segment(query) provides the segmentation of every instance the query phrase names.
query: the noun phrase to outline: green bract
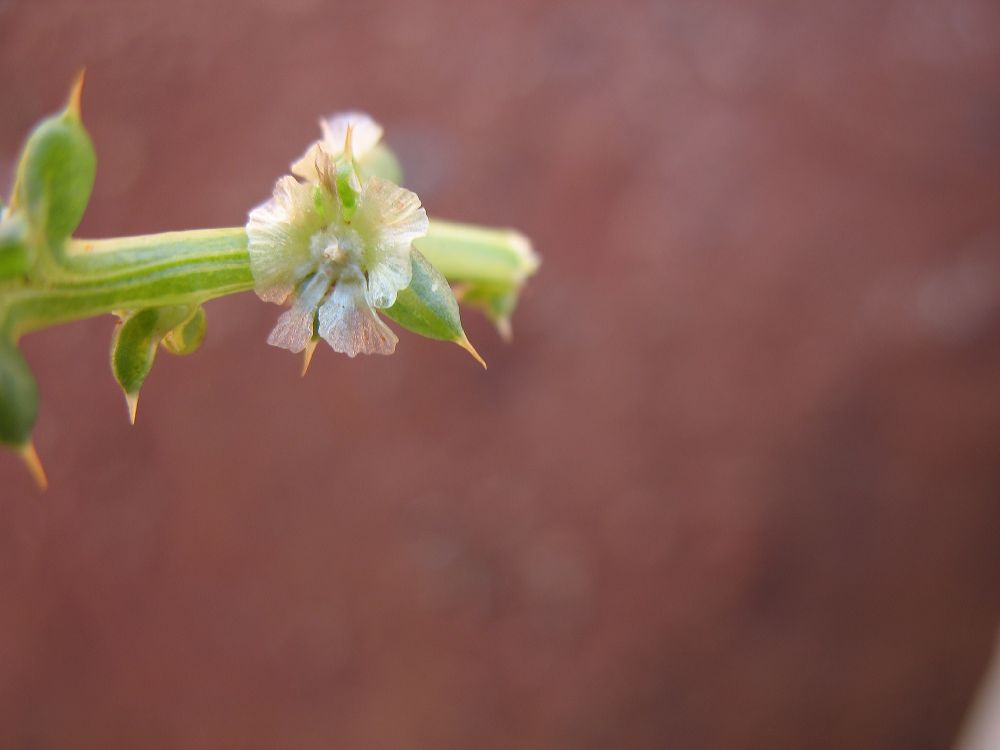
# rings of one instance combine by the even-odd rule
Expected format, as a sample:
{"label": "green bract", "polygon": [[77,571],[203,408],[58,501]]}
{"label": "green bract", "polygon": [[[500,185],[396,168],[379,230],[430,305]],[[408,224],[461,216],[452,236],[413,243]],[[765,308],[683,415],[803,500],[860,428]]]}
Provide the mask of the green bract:
{"label": "green bract", "polygon": [[413,243],[459,290],[459,300],[479,308],[493,321],[504,338],[510,339],[511,334],[510,321],[521,289],[526,280],[537,271],[540,261],[525,236],[515,231],[494,229],[434,220],[430,224],[428,234]]}
{"label": "green bract", "polygon": [[[165,306],[156,308],[148,308],[132,314],[123,315],[113,337],[111,355],[112,372],[123,391],[129,408],[130,419],[134,424],[140,388],[151,370],[158,347],[163,343],[164,347],[177,353],[187,353],[196,349],[204,335],[204,314],[198,315],[201,308],[192,308],[185,306]],[[194,320],[193,330],[185,334],[185,329]],[[173,335],[173,344],[167,344],[166,340]]]}
{"label": "green bract", "polygon": [[458,305],[446,278],[416,249],[411,252],[412,272],[410,285],[399,292],[395,304],[384,311],[386,315],[410,331],[429,338],[457,343],[464,348],[485,367],[485,363],[470,343],[462,327]]}
{"label": "green bract", "polygon": [[322,136],[291,167],[292,175],[278,180],[272,198],[249,213],[248,226],[97,240],[71,238],[85,211],[95,176],[95,152],[80,117],[80,78],[74,86],[66,109],[37,125],[23,148],[8,206],[0,203],[0,442],[17,450],[40,484],[46,482],[31,439],[38,410],[37,385],[16,344],[22,335],[62,323],[114,312],[120,319],[112,340],[111,370],[125,394],[134,420],[136,400],[161,346],[172,354],[189,354],[198,348],[206,332],[206,314],[201,304],[216,297],[254,289],[263,300],[288,305],[269,336],[269,343],[306,354],[307,363],[318,340],[326,340],[334,350],[348,354],[393,352],[398,339],[379,314],[420,336],[457,343],[482,361],[466,339],[452,283],[463,301],[482,308],[504,331],[523,282],[536,270],[539,262],[526,239],[518,233],[428,220],[417,196],[399,185],[399,162],[381,141],[382,128],[365,114],[353,112],[321,120]]}
{"label": "green bract", "polygon": [[43,121],[32,133],[24,147],[18,167],[11,199],[11,212],[23,211],[32,230],[34,242],[43,243],[55,253],[61,254],[62,243],[77,227],[85,211],[93,185],[96,167],[96,158],[90,138],[80,119],[79,99],[82,80],[81,75],[74,86],[69,103],[64,111]]}

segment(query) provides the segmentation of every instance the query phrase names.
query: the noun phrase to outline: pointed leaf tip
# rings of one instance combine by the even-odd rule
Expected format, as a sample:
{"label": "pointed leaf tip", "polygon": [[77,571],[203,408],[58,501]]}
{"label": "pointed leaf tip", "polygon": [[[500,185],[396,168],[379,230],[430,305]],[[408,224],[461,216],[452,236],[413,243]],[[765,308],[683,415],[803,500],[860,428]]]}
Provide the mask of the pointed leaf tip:
{"label": "pointed leaf tip", "polygon": [[134,426],[136,419],[138,402],[139,398],[139,392],[137,391],[133,393],[124,393],[129,416],[130,424]]}
{"label": "pointed leaf tip", "polygon": [[455,343],[467,352],[482,366],[484,370],[488,369],[487,365],[485,361],[471,343],[466,335],[463,333],[461,337],[455,340]]}
{"label": "pointed leaf tip", "polygon": [[43,120],[34,128],[23,147],[17,168],[10,206],[24,211],[33,235],[37,235],[38,254],[62,257],[65,241],[78,226],[86,208],[93,185],[96,166],[96,157],[91,139],[80,119],[80,93],[83,79],[79,76],[71,90],[64,110]]}
{"label": "pointed leaf tip", "polygon": [[319,339],[314,337],[307,345],[303,353],[303,362],[300,376],[305,377],[311,363],[314,353],[319,342]]}
{"label": "pointed leaf tip", "polygon": [[17,449],[18,454],[34,480],[39,490],[44,491],[48,488],[48,480],[45,471],[35,448],[33,441],[29,441]]}
{"label": "pointed leaf tip", "polygon": [[81,105],[82,89],[84,84],[86,72],[86,68],[81,68],[77,74],[71,87],[65,111],[67,115],[77,120],[81,120]]}

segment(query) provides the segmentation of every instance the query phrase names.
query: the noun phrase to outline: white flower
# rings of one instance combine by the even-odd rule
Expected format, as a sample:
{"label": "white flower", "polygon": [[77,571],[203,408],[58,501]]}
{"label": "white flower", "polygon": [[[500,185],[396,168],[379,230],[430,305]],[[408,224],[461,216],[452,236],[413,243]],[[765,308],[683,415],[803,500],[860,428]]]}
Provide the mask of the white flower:
{"label": "white flower", "polygon": [[379,142],[383,134],[383,128],[365,113],[352,111],[333,115],[319,120],[324,138],[313,143],[299,159],[291,165],[291,171],[294,175],[310,181],[319,181],[316,164],[320,149],[324,150],[333,159],[343,156],[348,130],[352,132],[353,157],[360,162],[372,151]]}
{"label": "white flower", "polygon": [[[363,119],[358,121],[361,132],[355,132],[352,120],[343,125],[343,140],[334,154],[329,151],[325,139],[312,147],[314,179],[303,183],[288,175],[277,182],[272,199],[250,212],[247,228],[249,257],[257,294],[266,301],[282,303],[293,297],[291,308],[281,315],[267,342],[297,352],[307,350],[316,330],[335,350],[353,357],[360,353],[392,354],[397,338],[375,311],[393,306],[398,292],[410,284],[412,241],[428,232],[428,220],[416,194],[372,175],[362,183],[354,166],[354,144],[373,145],[381,134],[368,129]],[[334,117],[324,130],[331,138],[342,121]]]}

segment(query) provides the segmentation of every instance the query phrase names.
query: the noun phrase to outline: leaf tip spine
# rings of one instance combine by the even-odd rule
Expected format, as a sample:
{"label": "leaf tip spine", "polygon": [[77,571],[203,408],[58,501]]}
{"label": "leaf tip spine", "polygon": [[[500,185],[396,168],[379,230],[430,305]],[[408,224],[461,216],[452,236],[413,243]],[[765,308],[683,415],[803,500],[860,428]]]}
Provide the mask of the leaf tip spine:
{"label": "leaf tip spine", "polygon": [[134,426],[136,419],[139,396],[139,392],[133,393],[126,393],[125,397],[130,424]]}
{"label": "leaf tip spine", "polygon": [[82,91],[86,74],[86,67],[79,69],[74,79],[67,102],[65,113],[67,116],[78,121],[81,119],[81,103]]}
{"label": "leaf tip spine", "polygon": [[25,466],[35,482],[37,487],[41,491],[45,491],[48,487],[48,481],[46,473],[34,445],[33,441],[29,440],[27,443],[17,448],[17,452],[22,462]]}
{"label": "leaf tip spine", "polygon": [[487,364],[485,361],[471,343],[466,335],[463,332],[460,337],[454,340],[454,342],[468,353],[482,366],[484,370],[488,369]]}

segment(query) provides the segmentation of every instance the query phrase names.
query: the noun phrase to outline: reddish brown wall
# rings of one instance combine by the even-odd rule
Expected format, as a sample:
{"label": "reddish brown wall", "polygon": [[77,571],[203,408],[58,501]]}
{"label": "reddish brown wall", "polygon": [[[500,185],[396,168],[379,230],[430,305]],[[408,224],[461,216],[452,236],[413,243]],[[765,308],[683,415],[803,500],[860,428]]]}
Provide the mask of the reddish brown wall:
{"label": "reddish brown wall", "polygon": [[60,103],[75,68],[90,66],[83,110],[100,154],[97,188],[82,233],[97,236],[240,223],[316,131],[315,117],[340,108],[365,108],[381,119],[431,214],[520,227],[535,240],[545,265],[523,299],[510,348],[472,315],[467,328],[492,367],[486,374],[456,348],[404,336],[395,358],[351,361],[322,350],[304,381],[296,359],[263,343],[277,310],[246,295],[209,304],[209,339],[196,357],[158,361],[132,429],[107,367],[110,318],[30,336],[23,343],[45,394],[37,436],[54,488],[38,499],[14,459],[0,455],[0,746],[15,748],[836,748],[901,750],[948,747],[988,653],[1000,606],[1000,58],[998,5],[990,0],[646,2],[133,2],[0,1],[0,173],[8,175],[26,129]]}

